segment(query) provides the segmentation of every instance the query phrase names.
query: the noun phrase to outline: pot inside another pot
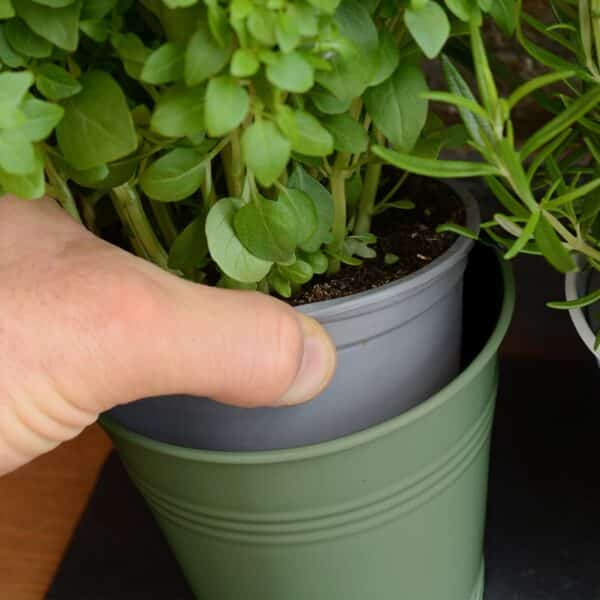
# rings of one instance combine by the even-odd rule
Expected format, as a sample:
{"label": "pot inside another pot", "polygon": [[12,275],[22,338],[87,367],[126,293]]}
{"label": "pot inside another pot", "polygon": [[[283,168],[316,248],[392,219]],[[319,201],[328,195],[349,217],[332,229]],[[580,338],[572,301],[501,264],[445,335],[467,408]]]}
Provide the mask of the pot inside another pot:
{"label": "pot inside another pot", "polygon": [[[461,364],[463,277],[472,240],[459,237],[446,252],[415,273],[387,285],[346,297],[300,306],[299,310],[319,320],[329,332],[338,350],[338,368],[331,386],[312,402],[293,407],[248,409],[222,405],[205,398],[177,395],[145,399],[114,409],[109,415],[128,429],[159,441],[191,448],[222,451],[261,451],[305,446],[339,438],[377,425],[397,416],[426,400],[446,385],[459,373]],[[477,206],[473,199],[459,192],[465,207],[468,227],[477,231],[479,218]]]}

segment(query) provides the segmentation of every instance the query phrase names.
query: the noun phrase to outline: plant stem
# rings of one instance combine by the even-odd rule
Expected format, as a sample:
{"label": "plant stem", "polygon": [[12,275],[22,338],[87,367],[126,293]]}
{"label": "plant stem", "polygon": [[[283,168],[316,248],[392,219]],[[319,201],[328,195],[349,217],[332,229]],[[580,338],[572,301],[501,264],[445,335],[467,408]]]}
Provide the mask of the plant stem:
{"label": "plant stem", "polygon": [[[330,175],[330,183],[333,200],[334,210],[334,216],[332,230],[333,236],[333,240],[329,247],[335,255],[341,255],[346,232],[347,210],[345,181],[346,177],[345,169],[349,158],[348,154],[344,153],[339,153],[336,159]],[[339,259],[335,258],[330,261],[329,273],[333,273],[339,271],[341,265]]]}
{"label": "plant stem", "polygon": [[206,171],[203,182],[202,181],[201,191],[204,202],[204,205],[207,211],[217,202],[216,193],[213,180],[212,171],[212,160],[207,162]]}
{"label": "plant stem", "polygon": [[88,198],[85,197],[81,199],[81,214],[83,218],[83,221],[88,230],[95,234],[99,233],[98,232],[96,226],[96,217],[94,203]]}
{"label": "plant stem", "polygon": [[231,144],[230,142],[232,164],[231,168],[234,179],[235,193],[235,197],[239,197],[241,195],[242,191],[244,175],[244,170],[241,153],[241,148],[239,130],[235,130],[231,136]]}
{"label": "plant stem", "polygon": [[386,195],[381,201],[381,205],[386,203],[393,198],[393,197],[403,185],[410,174],[410,173],[406,171],[401,175],[399,179],[390,191]]}
{"label": "plant stem", "polygon": [[111,195],[115,209],[124,225],[127,229],[133,246],[137,254],[150,260],[159,266],[166,269],[168,261],[167,253],[157,237],[147,217],[137,190],[131,184],[127,183],[112,190]]}
{"label": "plant stem", "polygon": [[382,169],[382,165],[379,161],[375,163],[370,163],[367,167],[359,203],[358,212],[354,229],[354,234],[364,234],[369,232],[371,227],[371,219],[373,212],[377,193],[380,181]]}
{"label": "plant stem", "polygon": [[242,193],[244,171],[241,156],[241,150],[239,130],[235,130],[230,137],[230,144],[222,151],[222,157],[227,186],[230,196],[236,197],[240,197]]}
{"label": "plant stem", "polygon": [[178,235],[178,231],[173,221],[172,215],[169,206],[163,202],[151,201],[151,209],[162,237],[168,249],[170,247]]}
{"label": "plant stem", "polygon": [[66,212],[71,215],[74,219],[82,224],[82,220],[77,205],[65,180],[61,177],[50,159],[46,157],[45,169],[54,193],[56,194],[56,198]]}
{"label": "plant stem", "polygon": [[596,261],[600,261],[600,251],[593,248],[580,239],[579,239],[569,232],[559,220],[551,213],[549,211],[543,210],[543,215],[557,232],[573,250],[582,254]]}
{"label": "plant stem", "polygon": [[600,69],[600,0],[591,0],[591,18],[593,35],[595,43],[597,59],[597,70]]}

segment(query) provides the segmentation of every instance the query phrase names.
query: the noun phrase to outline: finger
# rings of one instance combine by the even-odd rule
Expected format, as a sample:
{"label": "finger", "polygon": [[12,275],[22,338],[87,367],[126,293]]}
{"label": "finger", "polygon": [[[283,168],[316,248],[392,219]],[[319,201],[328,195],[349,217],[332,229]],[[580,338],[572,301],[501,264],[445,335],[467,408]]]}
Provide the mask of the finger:
{"label": "finger", "polygon": [[[271,406],[296,404],[312,399],[324,389],[332,378],[336,364],[335,348],[330,338],[319,324],[284,303],[260,293],[217,289],[188,283],[163,273],[167,295],[158,302],[160,315],[151,316],[151,325],[136,332],[136,348],[144,348],[144,361],[148,368],[141,369],[132,380],[136,397],[178,392],[204,396],[226,403],[242,406]],[[130,360],[137,361],[133,354]]]}

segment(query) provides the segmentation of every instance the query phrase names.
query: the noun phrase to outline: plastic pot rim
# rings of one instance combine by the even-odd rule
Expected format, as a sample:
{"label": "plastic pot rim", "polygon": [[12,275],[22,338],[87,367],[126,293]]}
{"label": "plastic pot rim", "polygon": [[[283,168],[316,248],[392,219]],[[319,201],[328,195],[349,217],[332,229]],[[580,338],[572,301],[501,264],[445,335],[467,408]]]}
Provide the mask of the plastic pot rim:
{"label": "plastic pot rim", "polygon": [[338,453],[357,447],[386,436],[435,411],[459,390],[472,381],[485,365],[492,359],[504,337],[511,321],[515,300],[514,278],[510,267],[496,252],[496,259],[500,264],[503,286],[503,298],[500,313],[493,331],[484,347],[468,366],[446,386],[427,400],[406,412],[387,421],[369,428],[337,439],[316,444],[285,449],[245,452],[210,451],[190,448],[164,443],[131,431],[104,414],[98,421],[108,432],[137,445],[159,453],[187,460],[224,464],[258,464],[296,462]]}
{"label": "plastic pot rim", "polygon": [[[595,350],[595,343],[596,337],[585,315],[584,311],[580,308],[573,308],[568,311],[571,319],[576,330],[580,337],[588,348],[595,356],[600,364],[600,350]],[[584,258],[578,256],[576,259],[578,270],[569,272],[565,276],[565,294],[567,301],[577,300],[580,296],[578,284],[581,278],[589,276],[587,272],[582,270],[585,264]]]}

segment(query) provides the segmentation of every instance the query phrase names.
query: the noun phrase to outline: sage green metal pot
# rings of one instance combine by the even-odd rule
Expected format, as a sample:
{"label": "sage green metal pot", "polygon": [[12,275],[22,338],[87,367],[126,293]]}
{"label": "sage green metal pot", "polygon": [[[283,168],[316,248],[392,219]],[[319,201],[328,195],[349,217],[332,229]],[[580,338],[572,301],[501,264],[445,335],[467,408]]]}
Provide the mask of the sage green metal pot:
{"label": "sage green metal pot", "polygon": [[472,312],[482,308],[495,324],[487,332],[481,323],[471,321],[471,330],[486,337],[475,357],[457,378],[428,400],[396,418],[353,435],[324,443],[295,449],[245,453],[211,452],[167,445],[134,433],[106,417],[102,421],[117,447],[131,477],[148,502],[194,593],[201,600],[474,600],[483,598],[483,543],[489,444],[498,374],[496,353],[510,322],[514,300],[512,277],[507,267],[488,255],[481,274],[501,282],[495,288],[482,276],[466,303]]}

